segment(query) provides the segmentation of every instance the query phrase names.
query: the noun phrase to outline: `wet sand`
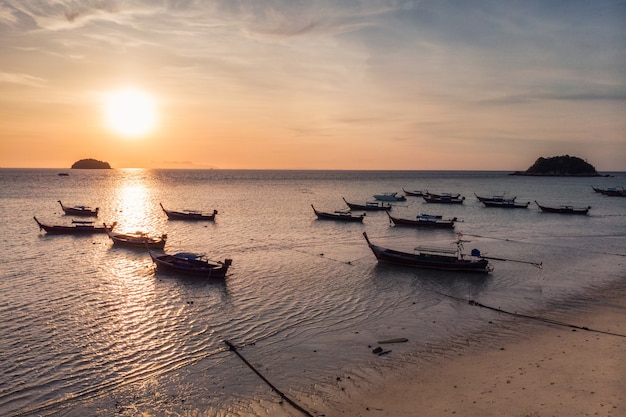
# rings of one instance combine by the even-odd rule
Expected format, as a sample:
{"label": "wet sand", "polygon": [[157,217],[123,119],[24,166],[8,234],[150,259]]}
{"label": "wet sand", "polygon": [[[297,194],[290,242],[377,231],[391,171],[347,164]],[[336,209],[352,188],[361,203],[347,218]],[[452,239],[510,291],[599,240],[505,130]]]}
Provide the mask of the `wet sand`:
{"label": "wet sand", "polygon": [[328,416],[350,416],[391,417],[406,416],[523,417],[626,416],[626,291],[620,290],[609,299],[594,303],[582,311],[571,312],[567,317],[568,323],[601,332],[590,331],[526,320],[513,320],[507,324],[513,329],[519,325],[517,337],[496,339],[480,345],[459,350],[429,362],[413,363],[401,369],[381,369],[377,380],[356,382],[339,390],[341,395],[316,411]]}

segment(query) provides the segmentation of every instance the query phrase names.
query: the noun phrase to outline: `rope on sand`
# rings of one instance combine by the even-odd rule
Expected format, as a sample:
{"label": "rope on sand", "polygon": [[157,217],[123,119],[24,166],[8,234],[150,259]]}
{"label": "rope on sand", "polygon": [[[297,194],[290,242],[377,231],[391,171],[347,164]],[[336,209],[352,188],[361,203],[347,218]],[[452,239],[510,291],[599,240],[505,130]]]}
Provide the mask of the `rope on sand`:
{"label": "rope on sand", "polygon": [[225,340],[224,343],[228,346],[230,351],[232,351],[255,373],[273,390],[282,398],[296,409],[301,412],[308,417],[314,417],[311,413],[306,410],[289,398],[260,373],[255,367],[251,364],[240,354],[235,346],[229,341]]}
{"label": "rope on sand", "polygon": [[585,326],[580,326],[542,317],[523,314],[504,310],[483,304],[474,300],[467,300],[457,297],[434,291],[443,296],[459,301],[467,301],[469,305],[476,306],[512,316],[534,320],[544,322],[550,324],[581,330],[626,338],[626,335],[617,333],[589,328]]}

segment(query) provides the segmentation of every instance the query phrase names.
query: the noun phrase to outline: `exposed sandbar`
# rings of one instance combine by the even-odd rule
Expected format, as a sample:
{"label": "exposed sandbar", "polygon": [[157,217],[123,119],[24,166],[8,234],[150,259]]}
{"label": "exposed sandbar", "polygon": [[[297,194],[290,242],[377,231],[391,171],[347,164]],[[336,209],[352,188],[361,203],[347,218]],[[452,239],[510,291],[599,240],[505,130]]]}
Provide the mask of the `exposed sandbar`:
{"label": "exposed sandbar", "polygon": [[[411,416],[518,417],[626,416],[626,337],[547,324],[525,320],[508,323],[523,327],[517,337],[489,338],[489,342],[444,356],[430,362],[424,361],[402,369],[382,369],[376,381],[362,382],[344,387],[337,399],[328,401],[326,410],[317,410],[328,416],[360,416],[383,417]],[[621,290],[610,299],[593,303],[582,311],[578,309],[568,316],[568,323],[626,336],[626,291]]]}

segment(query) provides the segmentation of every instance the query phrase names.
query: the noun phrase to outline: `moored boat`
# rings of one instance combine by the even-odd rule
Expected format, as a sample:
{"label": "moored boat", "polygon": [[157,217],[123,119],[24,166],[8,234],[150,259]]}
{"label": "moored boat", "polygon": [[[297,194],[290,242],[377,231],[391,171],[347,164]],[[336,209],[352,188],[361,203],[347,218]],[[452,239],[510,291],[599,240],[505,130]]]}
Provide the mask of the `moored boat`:
{"label": "moored boat", "polygon": [[387,211],[392,209],[392,205],[390,203],[386,203],[379,201],[369,201],[364,203],[366,204],[361,204],[353,203],[346,201],[346,199],[342,197],[344,201],[348,206],[351,210],[368,211]]}
{"label": "moored boat", "polygon": [[65,234],[84,235],[100,233],[104,233],[108,230],[112,230],[116,226],[116,221],[109,227],[106,226],[102,227],[95,226],[93,221],[73,221],[71,226],[65,225],[48,225],[42,223],[34,216],[34,218],[40,229],[49,234]]}
{"label": "moored boat", "polygon": [[504,200],[500,201],[482,201],[485,207],[509,208],[527,208],[531,202],[521,203],[510,200]]}
{"label": "moored boat", "polygon": [[72,207],[64,206],[60,200],[57,200],[60,205],[61,205],[62,209],[66,215],[80,216],[91,217],[97,217],[99,209],[98,207],[93,209],[87,206],[80,205]]}
{"label": "moored boat", "polygon": [[335,220],[349,222],[362,222],[366,214],[364,213],[358,215],[354,215],[348,211],[340,211],[330,212],[318,211],[312,204],[311,206],[318,219],[327,220]]}
{"label": "moored boat", "polygon": [[461,197],[460,193],[453,193],[445,192],[440,194],[429,192],[427,189],[424,193],[424,195],[435,197],[442,197],[459,198]]}
{"label": "moored boat", "polygon": [[626,197],[626,190],[622,187],[612,187],[601,189],[603,188],[594,187],[592,186],[593,190],[606,196]]}
{"label": "moored boat", "polygon": [[490,197],[478,196],[475,192],[474,194],[480,202],[495,202],[510,201],[514,201],[516,200],[516,196],[510,197],[506,197],[503,195],[494,195]]}
{"label": "moored boat", "polygon": [[446,204],[462,204],[466,197],[455,194],[457,195],[446,194],[427,194],[422,197],[427,203]]}
{"label": "moored boat", "polygon": [[398,197],[397,192],[383,192],[385,193],[377,194],[373,195],[373,196],[376,200],[383,201],[392,201],[390,202],[399,201],[406,201],[406,197],[404,196],[399,196]]}
{"label": "moored boat", "polygon": [[374,254],[378,262],[383,262],[412,267],[443,270],[487,273],[493,270],[492,266],[485,258],[472,256],[468,257],[463,253],[462,240],[457,240],[457,249],[453,250],[448,248],[438,248],[416,247],[414,253],[399,251],[375,245],[370,241],[365,231],[363,235],[368,245]]}
{"label": "moored boat", "polygon": [[410,191],[403,188],[403,192],[404,192],[406,196],[413,196],[420,197],[424,195],[425,193],[425,192],[420,190],[416,190]]}
{"label": "moored boat", "polygon": [[152,261],[155,263],[158,270],[173,272],[193,276],[205,278],[223,278],[225,277],[232,262],[231,258],[223,261],[213,261],[209,260],[203,255],[187,252],[182,252],[174,254],[160,253],[151,250],[149,251]]}
{"label": "moored boat", "polygon": [[[117,233],[107,229],[106,232],[109,237],[113,242],[114,245],[138,248],[159,249],[163,249],[167,239],[167,235],[163,234],[159,237],[151,236],[143,232],[127,233]],[[108,227],[104,223],[105,228]]]}
{"label": "moored boat", "polygon": [[171,220],[182,220],[205,221],[214,221],[215,217],[218,211],[214,209],[212,213],[204,213],[200,211],[196,210],[187,210],[179,211],[169,210],[165,209],[161,203],[159,203],[162,209],[167,216]]}
{"label": "moored boat", "polygon": [[587,215],[591,207],[591,206],[577,208],[572,206],[563,205],[556,207],[542,206],[535,200],[536,205],[539,207],[542,212],[549,213],[569,214],[580,215]]}
{"label": "moored boat", "polygon": [[387,213],[391,223],[395,225],[401,226],[405,226],[433,228],[454,228],[454,224],[458,219],[455,217],[451,219],[444,219],[439,215],[435,215],[421,214],[417,215],[415,220],[411,219],[400,218],[391,216],[391,214]]}

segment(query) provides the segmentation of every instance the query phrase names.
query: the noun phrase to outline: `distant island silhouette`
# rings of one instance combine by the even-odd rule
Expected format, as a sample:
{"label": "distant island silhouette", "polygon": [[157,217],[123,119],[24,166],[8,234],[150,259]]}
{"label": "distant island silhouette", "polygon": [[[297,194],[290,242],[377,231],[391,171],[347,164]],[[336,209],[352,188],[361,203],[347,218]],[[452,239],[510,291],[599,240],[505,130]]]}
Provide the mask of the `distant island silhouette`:
{"label": "distant island silhouette", "polygon": [[86,159],[82,159],[74,163],[71,167],[71,169],[111,169],[110,163],[106,162],[97,160],[90,158]]}
{"label": "distant island silhouette", "polygon": [[517,171],[509,175],[532,176],[576,176],[587,177],[604,176],[597,172],[594,166],[588,163],[582,159],[574,156],[565,155],[546,158],[542,157],[538,158],[532,166],[525,171]]}

